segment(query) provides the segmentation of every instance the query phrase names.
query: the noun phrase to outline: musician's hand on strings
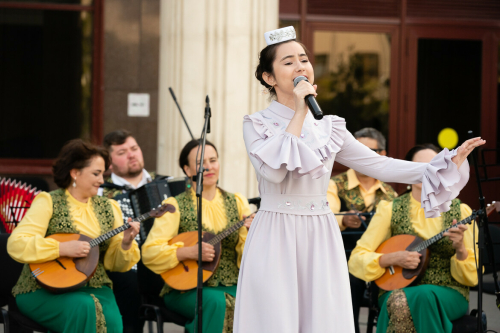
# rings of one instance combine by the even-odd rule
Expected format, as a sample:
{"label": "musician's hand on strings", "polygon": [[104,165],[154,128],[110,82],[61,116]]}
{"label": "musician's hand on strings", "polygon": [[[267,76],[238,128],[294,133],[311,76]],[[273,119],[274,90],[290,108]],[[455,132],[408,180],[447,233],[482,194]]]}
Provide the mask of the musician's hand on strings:
{"label": "musician's hand on strings", "polygon": [[[193,260],[198,260],[198,244],[189,247],[177,248],[177,258],[180,262],[188,259]],[[203,242],[202,243],[202,261],[207,262],[212,262],[215,257],[215,250],[213,245]]]}
{"label": "musician's hand on strings", "polygon": [[62,242],[59,245],[59,257],[68,257],[77,258],[86,257],[90,251],[90,246],[89,242],[73,240],[74,241]]}
{"label": "musician's hand on strings", "polygon": [[256,214],[254,213],[252,214],[248,217],[247,218],[244,214],[243,218],[245,219],[244,227],[245,226],[248,231],[250,227]]}
{"label": "musician's hand on strings", "polygon": [[454,162],[457,166],[457,168],[461,168],[460,167],[467,157],[474,149],[475,148],[485,144],[486,140],[481,139],[480,137],[476,137],[468,140],[463,143],[457,150],[457,155],[452,158],[452,162]]}
{"label": "musician's hand on strings", "polygon": [[[356,229],[360,227],[362,223],[362,221],[366,220],[366,217],[359,215],[343,215],[342,224],[346,227]],[[351,210],[346,213],[354,214],[358,214],[361,212],[353,210]]]}
{"label": "musician's hand on strings", "polygon": [[122,242],[122,249],[126,251],[130,249],[135,238],[138,233],[139,233],[140,229],[140,223],[138,222],[130,222],[133,220],[129,217],[127,222],[128,222],[131,227],[124,231],[124,234]]}
{"label": "musician's hand on strings", "polygon": [[[448,237],[449,240],[452,241],[452,246],[456,251],[457,259],[461,261],[466,259],[468,256],[468,252],[466,249],[463,241],[464,237],[464,232],[468,229],[468,225],[460,225],[457,227],[451,228],[446,232],[442,235]],[[457,220],[453,220],[453,225],[457,224]]]}
{"label": "musician's hand on strings", "polygon": [[411,251],[396,251],[398,252],[389,253],[382,255],[379,260],[380,267],[399,266],[408,269],[415,269],[419,266],[421,254],[417,252]]}

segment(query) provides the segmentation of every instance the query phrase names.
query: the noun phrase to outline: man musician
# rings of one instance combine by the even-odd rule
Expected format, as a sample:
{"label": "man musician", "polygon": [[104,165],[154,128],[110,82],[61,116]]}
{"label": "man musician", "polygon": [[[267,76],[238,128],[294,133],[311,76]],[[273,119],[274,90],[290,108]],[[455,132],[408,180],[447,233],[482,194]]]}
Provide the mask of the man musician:
{"label": "man musician", "polygon": [[[349,169],[348,171],[332,177],[330,181],[327,193],[327,198],[332,211],[336,215],[340,230],[350,232],[342,234],[346,255],[348,260],[351,252],[360,238],[365,227],[361,228],[363,224],[367,225],[372,215],[363,213],[375,212],[376,207],[381,200],[391,201],[398,195],[390,185],[356,171]],[[377,130],[373,128],[364,128],[354,133],[354,137],[360,142],[369,148],[381,155],[386,155],[386,140],[382,134]],[[355,327],[356,333],[359,333],[359,323],[358,323],[360,307],[363,301],[364,295],[366,288],[366,283],[350,274],[350,280]],[[350,233],[354,231],[361,231],[358,233]]]}
{"label": "man musician", "polygon": [[[111,177],[107,179],[105,183],[100,194],[109,198],[115,198],[120,195],[138,188],[155,180],[155,173],[147,172],[144,166],[144,161],[142,151],[136,140],[130,132],[126,130],[117,130],[107,134],[104,138],[103,143],[104,147],[108,150],[111,158],[110,170],[112,171]],[[113,282],[113,289],[117,303],[123,318],[124,333],[134,333],[143,331],[144,322],[140,320],[138,315],[140,304],[140,296],[138,287],[137,266],[125,273],[108,272],[109,277]],[[127,205],[119,201],[123,213],[124,219],[135,217],[131,205]],[[141,245],[140,233],[136,239]]]}

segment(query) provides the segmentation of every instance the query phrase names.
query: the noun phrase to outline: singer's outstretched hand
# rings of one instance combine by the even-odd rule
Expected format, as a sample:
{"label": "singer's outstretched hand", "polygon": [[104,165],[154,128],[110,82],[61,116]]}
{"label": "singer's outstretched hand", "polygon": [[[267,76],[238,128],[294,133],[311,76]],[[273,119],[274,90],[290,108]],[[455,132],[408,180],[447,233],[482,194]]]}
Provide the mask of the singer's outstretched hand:
{"label": "singer's outstretched hand", "polygon": [[457,168],[461,168],[460,167],[467,157],[474,149],[475,148],[483,145],[487,142],[479,137],[477,137],[468,140],[463,143],[457,150],[457,155],[452,158],[452,162],[454,162],[457,166]]}

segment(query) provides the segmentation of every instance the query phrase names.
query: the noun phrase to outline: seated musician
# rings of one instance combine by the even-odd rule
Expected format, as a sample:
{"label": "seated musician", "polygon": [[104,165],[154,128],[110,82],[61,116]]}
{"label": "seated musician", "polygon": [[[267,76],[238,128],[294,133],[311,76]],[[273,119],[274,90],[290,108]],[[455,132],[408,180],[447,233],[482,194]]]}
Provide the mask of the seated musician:
{"label": "seated musician", "polygon": [[[101,194],[106,197],[113,198],[126,192],[140,187],[154,180],[156,176],[154,172],[148,173],[144,167],[144,160],[141,148],[132,134],[126,130],[117,130],[107,134],[104,138],[103,143],[104,147],[108,150],[111,160],[110,169],[112,172],[111,176],[107,179]],[[112,272],[108,274],[114,285],[113,291],[123,319],[124,333],[143,333],[144,321],[139,318],[138,314],[141,303],[138,284],[138,279],[135,265],[132,269],[124,273]],[[136,217],[132,212],[131,207],[122,208],[122,213],[125,218],[130,217]],[[109,184],[119,185],[125,187],[124,189],[110,187]],[[140,238],[138,234],[136,239],[140,244]]]}
{"label": "seated musician", "polygon": [[[144,167],[144,160],[141,148],[132,134],[132,133],[126,130],[117,130],[107,134],[104,138],[103,143],[104,147],[108,149],[111,159],[110,171],[112,172],[110,177],[105,181],[108,183],[123,186],[131,190],[136,189],[154,180],[155,176],[154,172],[148,173]],[[101,195],[111,198],[124,192],[124,190],[115,188],[105,187]]]}
{"label": "seated musician", "polygon": [[[461,225],[443,234],[446,236],[430,247],[430,263],[418,285],[381,293],[379,299],[380,313],[378,319],[377,332],[411,332],[426,333],[443,332],[450,333],[452,329],[452,321],[461,317],[468,312],[469,287],[476,285],[478,280],[474,258],[473,226]],[[425,218],[424,211],[420,203],[422,184],[411,185],[411,192],[402,195],[391,202],[381,201],[366,231],[358,242],[348,262],[350,274],[366,281],[374,281],[383,275],[388,266],[398,266],[409,269],[417,268],[421,256],[418,252],[401,251],[385,254],[375,253],[376,249],[386,240],[393,236],[404,234],[416,235],[426,240],[472,214],[471,208],[457,199],[453,200],[449,211],[436,218]],[[407,154],[406,160],[418,162],[428,162],[437,155],[438,149],[432,144],[414,146]]]}
{"label": "seated musician", "polygon": [[[354,214],[374,211],[381,200],[391,201],[398,195],[391,186],[374,178],[362,174],[350,168],[348,171],[332,177],[330,181],[327,196],[331,209],[334,214],[341,213],[353,214],[351,215],[336,215],[337,221],[341,230],[354,231],[358,229],[362,226],[362,219],[367,225],[369,222],[365,216],[359,216]],[[386,155],[386,140],[381,132],[373,128],[364,128],[354,133],[355,138],[369,148],[381,155]],[[366,288],[366,283],[362,280],[355,277],[349,274],[355,327],[356,333],[359,333],[359,314],[364,295]],[[361,236],[361,234],[342,234],[344,246],[348,251],[345,252],[348,260],[352,250]]]}
{"label": "seated musician", "polygon": [[[9,238],[7,246],[8,253],[17,261],[25,264],[46,262],[62,257],[82,258],[87,256],[90,250],[90,243],[83,241],[60,242],[46,237],[58,233],[78,233],[95,238],[124,224],[120,209],[116,202],[96,195],[99,187],[103,182],[103,175],[109,164],[108,151],[76,138],[63,147],[53,166],[54,181],[60,188],[49,193],[43,192],[37,195],[25,216]],[[133,240],[139,231],[139,223],[131,222],[131,228],[99,244],[100,257],[95,273],[88,283],[77,291],[55,294],[41,288],[30,272],[29,266],[25,265],[18,281],[13,290],[17,305],[23,314],[47,328],[52,332],[121,333],[123,330],[121,317],[112,290],[112,283],[108,277],[105,270],[126,272],[140,260],[139,245]]]}
{"label": "seated musician", "polygon": [[[232,328],[236,291],[240,264],[247,233],[254,216],[250,211],[247,199],[238,193],[233,194],[220,189],[217,185],[219,177],[219,165],[218,154],[215,146],[207,140],[203,167],[208,170],[204,172],[202,199],[202,219],[204,230],[217,234],[242,220],[245,216],[249,216],[246,220],[245,225],[222,241],[221,247],[222,254],[219,267],[205,284],[203,291],[203,332],[209,333],[232,332]],[[142,247],[142,256],[144,264],[154,272],[160,274],[178,265],[180,261],[191,259],[198,260],[198,246],[184,247],[183,242],[167,245],[170,240],[181,233],[197,230],[197,222],[196,183],[192,181],[192,186],[180,195],[166,199],[163,203],[168,203],[176,206],[176,212],[156,219],[146,241]],[[193,332],[197,324],[197,318],[195,317],[196,289],[185,292],[174,290],[165,285],[160,294],[164,299],[167,308],[180,314],[189,319],[185,327],[188,332]],[[200,157],[198,152],[199,140],[192,140],[182,149],[179,160],[179,165],[189,178],[196,175]],[[215,253],[213,245],[203,242],[202,261],[210,262],[214,260]]]}

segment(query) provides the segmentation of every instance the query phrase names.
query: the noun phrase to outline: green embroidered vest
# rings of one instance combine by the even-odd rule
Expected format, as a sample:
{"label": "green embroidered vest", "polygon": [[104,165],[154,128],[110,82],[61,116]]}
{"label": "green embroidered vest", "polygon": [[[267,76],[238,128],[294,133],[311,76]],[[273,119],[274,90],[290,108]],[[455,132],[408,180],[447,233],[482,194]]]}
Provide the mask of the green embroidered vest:
{"label": "green embroidered vest", "polygon": [[[239,269],[237,265],[237,261],[235,249],[239,239],[238,232],[234,232],[221,241],[221,256],[219,266],[213,275],[205,284],[206,286],[215,287],[221,284],[225,286],[237,285],[238,279]],[[175,197],[179,206],[180,217],[179,234],[186,232],[194,231],[198,230],[197,225],[197,211],[195,203],[192,198],[191,189]],[[222,192],[227,221],[226,230],[239,222],[239,216],[237,203],[234,194]],[[165,285],[160,294],[161,297],[172,290],[168,285]],[[209,232],[215,234],[215,232],[203,226],[203,231]]]}
{"label": "green embroidered vest", "polygon": [[[363,196],[362,195],[358,186],[352,189],[347,189],[349,188],[347,172],[345,172],[331,178],[335,183],[337,187],[338,191],[338,197],[340,198],[342,207],[341,206],[341,211],[345,211],[352,210],[362,211],[366,208]],[[383,182],[381,182],[383,188],[385,189],[386,193],[380,189],[376,191],[374,204],[371,210],[374,210],[382,200],[391,201],[396,197],[396,193],[391,186]]]}
{"label": "green embroidered vest", "polygon": [[[456,252],[452,245],[452,241],[445,237],[429,247],[430,253],[430,258],[428,267],[422,279],[417,285],[430,284],[449,287],[456,290],[469,300],[469,288],[461,284],[454,279],[451,274],[450,263],[451,258]],[[393,205],[391,223],[391,232],[393,236],[404,234],[417,236],[417,235],[411,223],[410,211],[411,201],[411,192],[393,200]],[[454,219],[460,222],[461,218],[460,200],[454,199],[451,205],[450,211],[442,214],[443,225],[441,231],[451,226]]]}
{"label": "green embroidered vest", "polygon": [[[73,219],[70,214],[67,200],[67,196],[64,189],[59,189],[50,193],[53,203],[53,214],[49,222],[45,237],[58,233],[80,233],[76,228],[73,222]],[[91,203],[96,217],[99,222],[101,231],[101,235],[113,229],[114,221],[114,216],[109,199],[97,196],[91,197]],[[109,239],[99,245],[100,256],[98,265],[96,271],[87,284],[90,287],[99,288],[103,286],[108,286],[112,289],[112,282],[106,274],[103,263],[105,253],[109,246],[110,241]],[[33,292],[41,288],[32,275],[28,265],[25,264],[20,277],[12,292],[14,296],[25,293]]]}

